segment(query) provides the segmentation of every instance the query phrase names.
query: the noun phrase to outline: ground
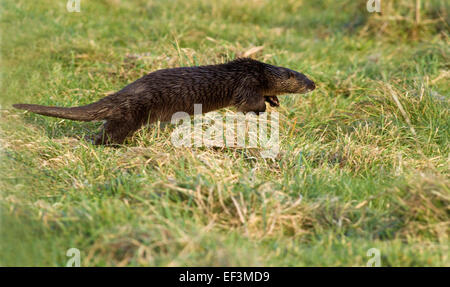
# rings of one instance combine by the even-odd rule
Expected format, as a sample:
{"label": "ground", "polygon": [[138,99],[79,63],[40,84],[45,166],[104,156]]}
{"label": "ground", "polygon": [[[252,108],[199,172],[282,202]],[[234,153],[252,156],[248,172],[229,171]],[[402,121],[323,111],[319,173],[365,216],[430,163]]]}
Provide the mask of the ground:
{"label": "ground", "polygon": [[[1,40],[0,203],[0,266],[65,266],[70,257],[66,256],[67,249],[78,248],[82,266],[364,266],[379,252],[381,266],[449,266],[449,96],[448,1],[402,1],[382,1],[382,13],[368,13],[365,1],[263,1],[215,1],[203,0],[181,1],[81,1],[80,13],[68,13],[65,1],[43,1],[7,0],[1,2]],[[20,102],[50,105],[72,106],[90,103],[152,71],[162,68],[219,63],[244,55],[302,72],[315,80],[318,89],[306,95],[280,96],[281,107],[267,110],[280,112],[280,151],[275,159],[262,158],[257,149],[198,147],[174,147],[170,139],[174,126],[153,125],[140,131],[119,149],[94,146],[82,138],[98,130],[100,123],[87,123],[44,117],[12,109],[11,104]]]}

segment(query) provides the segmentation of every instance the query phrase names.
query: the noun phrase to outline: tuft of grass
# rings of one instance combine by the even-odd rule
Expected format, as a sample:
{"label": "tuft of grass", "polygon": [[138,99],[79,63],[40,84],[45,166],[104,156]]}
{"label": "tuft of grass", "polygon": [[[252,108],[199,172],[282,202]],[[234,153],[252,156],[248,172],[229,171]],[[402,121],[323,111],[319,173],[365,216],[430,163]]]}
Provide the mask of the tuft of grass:
{"label": "tuft of grass", "polygon": [[[449,266],[449,98],[448,2],[444,1],[382,1],[382,14],[367,13],[365,1],[267,1],[263,0],[245,1],[82,1],[80,13],[67,13],[65,1],[2,1],[0,24],[3,40],[0,45],[2,86],[0,121],[0,266],[66,266],[66,250],[79,248],[83,266],[365,266],[371,257],[367,253],[372,247],[380,250],[382,266]],[[44,117],[10,109],[10,104],[20,102],[67,106],[83,105],[101,98],[151,71],[163,68],[220,63],[246,54],[259,60],[301,71],[316,81],[317,89],[311,94],[280,97],[280,152],[274,160],[261,158],[258,148],[247,149],[211,147],[175,148],[170,139],[175,127],[155,124],[141,130],[119,148],[98,147],[85,142],[82,137],[96,132],[100,123],[83,123]]]}

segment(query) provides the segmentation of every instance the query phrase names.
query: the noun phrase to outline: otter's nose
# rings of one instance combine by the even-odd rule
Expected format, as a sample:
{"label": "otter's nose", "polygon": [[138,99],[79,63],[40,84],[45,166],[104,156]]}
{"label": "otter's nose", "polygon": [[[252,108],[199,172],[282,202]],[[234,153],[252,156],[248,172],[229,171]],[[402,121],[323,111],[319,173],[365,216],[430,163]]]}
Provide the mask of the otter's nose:
{"label": "otter's nose", "polygon": [[309,81],[308,85],[308,89],[309,91],[313,91],[316,87],[315,83],[313,81]]}

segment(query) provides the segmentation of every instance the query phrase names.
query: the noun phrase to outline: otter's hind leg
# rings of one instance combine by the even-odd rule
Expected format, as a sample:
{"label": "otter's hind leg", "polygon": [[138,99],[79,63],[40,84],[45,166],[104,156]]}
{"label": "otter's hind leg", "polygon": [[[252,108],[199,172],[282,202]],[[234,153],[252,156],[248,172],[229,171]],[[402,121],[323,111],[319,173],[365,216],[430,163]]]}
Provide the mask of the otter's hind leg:
{"label": "otter's hind leg", "polygon": [[127,137],[132,135],[134,132],[140,128],[142,124],[140,124],[134,121],[118,120],[107,120],[103,126],[101,131],[96,135],[94,140],[94,144],[99,145],[119,145],[123,143]]}

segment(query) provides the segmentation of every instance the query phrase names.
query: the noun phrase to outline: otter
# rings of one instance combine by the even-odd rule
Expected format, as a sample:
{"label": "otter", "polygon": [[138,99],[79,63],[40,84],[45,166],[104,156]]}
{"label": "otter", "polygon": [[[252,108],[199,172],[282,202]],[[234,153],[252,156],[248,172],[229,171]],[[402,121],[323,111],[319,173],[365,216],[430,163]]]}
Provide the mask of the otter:
{"label": "otter", "polygon": [[274,107],[279,106],[278,95],[290,93],[306,93],[315,89],[315,83],[303,74],[286,68],[272,65],[248,58],[240,58],[223,64],[165,69],[154,71],[140,78],[117,92],[88,105],[76,107],[56,107],[31,104],[16,104],[12,107],[43,115],[79,121],[90,121],[105,120],[100,132],[93,138],[93,143],[97,145],[120,145],[130,136],[142,126],[159,120],[163,122],[170,120],[172,115],[177,112],[185,112],[191,115],[194,113],[194,104],[202,104],[202,109],[204,113],[234,105],[238,111],[260,113],[266,111],[266,102]]}

